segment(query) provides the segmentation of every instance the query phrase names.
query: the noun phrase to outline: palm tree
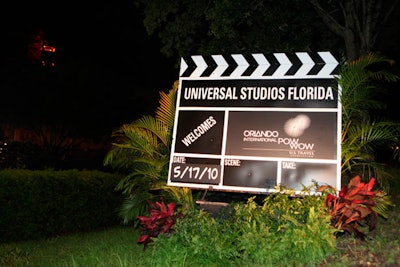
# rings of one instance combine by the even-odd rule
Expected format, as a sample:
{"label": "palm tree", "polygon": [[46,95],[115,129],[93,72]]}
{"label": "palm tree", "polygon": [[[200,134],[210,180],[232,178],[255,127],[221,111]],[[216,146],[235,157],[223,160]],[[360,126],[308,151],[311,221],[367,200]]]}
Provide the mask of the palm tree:
{"label": "palm tree", "polygon": [[[358,175],[362,177],[375,177],[382,187],[389,189],[385,177],[389,177],[385,171],[384,164],[377,162],[376,153],[380,149],[391,147],[396,147],[399,143],[399,123],[378,116],[380,112],[385,109],[385,104],[381,99],[382,90],[378,90],[380,82],[393,82],[399,80],[398,76],[378,67],[387,64],[393,64],[393,61],[376,54],[369,54],[354,61],[343,64],[340,74],[337,78],[338,83],[340,87],[340,99],[342,107],[342,181]],[[396,153],[392,156],[396,157]]]}
{"label": "palm tree", "polygon": [[121,207],[119,214],[123,219],[124,223],[129,223],[138,216],[146,213],[148,206],[147,200],[152,201],[158,200],[161,197],[166,200],[170,200],[182,205],[186,209],[193,205],[191,190],[187,188],[171,187],[167,186],[167,181],[172,133],[174,122],[176,94],[178,87],[177,80],[168,94],[161,91],[159,105],[154,116],[146,115],[132,123],[123,125],[117,130],[112,135],[115,140],[112,148],[107,154],[104,161],[104,165],[108,165],[127,175],[118,183],[116,189],[121,191],[126,198]]}

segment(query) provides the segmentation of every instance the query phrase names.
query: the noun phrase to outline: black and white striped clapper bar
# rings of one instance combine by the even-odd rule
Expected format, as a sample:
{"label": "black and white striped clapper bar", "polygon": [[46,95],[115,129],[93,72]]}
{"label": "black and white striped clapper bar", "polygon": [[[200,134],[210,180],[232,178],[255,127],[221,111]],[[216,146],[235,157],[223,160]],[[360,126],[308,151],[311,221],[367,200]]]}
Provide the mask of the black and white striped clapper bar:
{"label": "black and white striped clapper bar", "polygon": [[180,77],[185,78],[203,78],[228,77],[258,78],[263,77],[268,78],[283,78],[290,79],[290,77],[302,78],[310,78],[317,77],[321,78],[330,77],[337,73],[339,64],[338,60],[331,52],[315,52],[311,53],[305,52],[297,52],[295,53],[280,53],[264,54],[260,53],[248,54],[214,55],[198,55],[183,57],[181,63]]}

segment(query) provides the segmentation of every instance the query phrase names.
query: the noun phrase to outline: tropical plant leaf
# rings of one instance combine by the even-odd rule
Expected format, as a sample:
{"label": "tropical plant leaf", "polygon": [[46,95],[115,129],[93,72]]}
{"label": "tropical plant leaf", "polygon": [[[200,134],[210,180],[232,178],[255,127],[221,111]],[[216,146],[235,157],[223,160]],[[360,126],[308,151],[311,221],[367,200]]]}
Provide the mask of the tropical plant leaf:
{"label": "tropical plant leaf", "polygon": [[[385,103],[380,100],[380,96],[384,91],[379,85],[383,82],[391,82],[399,80],[398,76],[385,70],[375,67],[384,64],[391,65],[393,61],[376,54],[369,54],[355,61],[343,64],[340,75],[337,78],[339,86],[340,100],[342,107],[342,135],[341,139],[342,165],[342,177],[353,177],[354,174],[366,175],[369,177],[375,176],[380,184],[387,188],[385,181],[384,172],[382,168],[383,165],[376,162],[376,151],[393,147],[397,147],[400,141],[399,136],[400,123],[386,120],[375,115],[376,111],[385,109]],[[398,158],[395,153],[393,149],[393,158]]]}
{"label": "tropical plant leaf", "polygon": [[114,132],[112,136],[114,140],[112,148],[105,157],[104,164],[113,167],[127,175],[117,185],[116,190],[120,190],[126,197],[127,201],[123,203],[119,214],[123,217],[123,221],[127,222],[139,216],[146,204],[145,199],[151,200],[157,197],[163,196],[167,199],[172,199],[179,203],[182,201],[189,201],[193,202],[192,198],[184,195],[191,195],[191,191],[186,189],[170,188],[167,185],[167,177],[168,173],[170,149],[175,112],[176,93],[178,89],[178,82],[175,82],[172,88],[168,93],[160,92],[159,106],[155,116],[146,115],[138,119],[131,123],[122,125],[119,129]]}
{"label": "tropical plant leaf", "polygon": [[167,206],[162,198],[161,201],[152,202],[148,200],[146,202],[148,203],[150,216],[137,216],[137,218],[140,222],[141,226],[141,234],[136,243],[140,243],[144,245],[144,251],[148,244],[154,240],[152,239],[156,237],[160,234],[168,234],[173,232],[172,228],[176,221],[176,215],[174,215],[175,203],[169,203]]}
{"label": "tropical plant leaf", "polygon": [[160,104],[156,111],[156,119],[163,123],[163,124],[168,126],[171,127],[171,131],[174,124],[175,114],[175,110],[176,94],[178,90],[179,82],[180,81],[175,81],[171,90],[170,90],[168,94],[165,94],[162,90],[160,93]]}
{"label": "tropical plant leaf", "polygon": [[[330,191],[326,196],[325,203],[329,210],[331,218],[331,224],[338,229],[342,230],[353,235],[357,238],[365,239],[365,234],[357,226],[368,226],[371,231],[375,228],[378,216],[380,215],[384,217],[387,216],[388,208],[392,205],[390,200],[384,191],[378,190],[372,191],[375,184],[375,178],[371,178],[368,183],[363,183],[360,176],[354,176],[347,185],[348,186],[342,188],[339,195]],[[320,192],[326,191],[332,188],[324,186],[316,190]]]}

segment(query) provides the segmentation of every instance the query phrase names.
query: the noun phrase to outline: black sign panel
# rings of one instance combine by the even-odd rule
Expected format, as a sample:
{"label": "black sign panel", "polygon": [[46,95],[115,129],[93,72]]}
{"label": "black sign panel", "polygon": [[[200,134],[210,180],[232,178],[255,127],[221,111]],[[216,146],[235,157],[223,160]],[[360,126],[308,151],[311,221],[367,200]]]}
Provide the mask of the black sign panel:
{"label": "black sign panel", "polygon": [[250,80],[244,79],[242,80],[183,80],[181,87],[181,96],[179,104],[182,107],[196,107],[274,107],[289,108],[293,107],[302,108],[337,108],[338,93],[333,80],[329,79],[314,80],[304,79],[274,80]]}
{"label": "black sign panel", "polygon": [[263,188],[274,188],[277,184],[276,178],[277,176],[277,162],[273,161],[240,160],[235,160],[237,164],[229,164],[229,160],[225,160],[224,173],[224,180],[223,185],[228,186],[244,187]]}
{"label": "black sign panel", "polygon": [[226,155],[254,156],[261,157],[298,158],[337,159],[337,134],[337,114],[325,112],[293,112],[271,111],[231,111],[229,114],[229,123],[227,132],[226,151]]}
{"label": "black sign panel", "polygon": [[182,182],[199,184],[207,184],[218,185],[221,180],[221,171],[220,160],[204,158],[194,158],[178,157],[174,157],[173,160],[171,172],[171,182]]}
{"label": "black sign panel", "polygon": [[189,153],[212,154],[220,155],[221,154],[224,120],[224,111],[181,111],[178,118],[175,151],[181,153]]}

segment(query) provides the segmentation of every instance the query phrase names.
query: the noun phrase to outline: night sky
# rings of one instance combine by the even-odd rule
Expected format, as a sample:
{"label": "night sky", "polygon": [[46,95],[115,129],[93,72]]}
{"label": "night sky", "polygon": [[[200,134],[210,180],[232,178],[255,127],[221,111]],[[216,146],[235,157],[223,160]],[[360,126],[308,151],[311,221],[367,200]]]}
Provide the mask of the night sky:
{"label": "night sky", "polygon": [[[168,91],[179,76],[179,69],[176,64],[180,60],[176,58],[167,59],[160,52],[161,45],[157,37],[149,37],[145,31],[142,21],[143,19],[130,1],[98,1],[89,3],[75,0],[60,2],[45,0],[40,2],[32,1],[9,1],[7,9],[2,9],[1,24],[4,50],[0,84],[2,92],[2,104],[0,108],[0,121],[25,122],[55,121],[79,129],[89,128],[94,132],[109,134],[112,130],[125,123],[130,122],[144,115],[153,114],[158,104],[159,91]],[[36,33],[41,29],[48,44],[56,47],[56,67],[45,76],[41,76],[36,73],[28,73],[20,63],[26,61],[27,45],[32,34]],[[393,114],[397,114],[398,108],[396,103],[389,111]]]}
{"label": "night sky", "polygon": [[[2,118],[14,117],[16,121],[29,121],[52,120],[78,127],[84,126],[107,133],[124,123],[132,121],[146,114],[154,113],[159,97],[159,91],[168,91],[179,77],[179,71],[175,64],[179,60],[175,58],[167,59],[160,53],[161,43],[154,37],[150,37],[146,34],[141,18],[133,5],[128,1],[100,1],[90,4],[80,1],[51,2],[46,0],[42,2],[12,2],[6,18],[1,19],[6,49],[5,50],[1,84],[4,98],[9,100],[1,106]],[[25,63],[28,39],[39,30],[43,31],[47,44],[56,47],[55,67],[44,77],[33,74],[28,74],[21,63]]]}

